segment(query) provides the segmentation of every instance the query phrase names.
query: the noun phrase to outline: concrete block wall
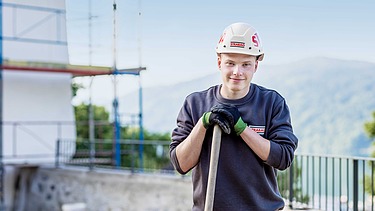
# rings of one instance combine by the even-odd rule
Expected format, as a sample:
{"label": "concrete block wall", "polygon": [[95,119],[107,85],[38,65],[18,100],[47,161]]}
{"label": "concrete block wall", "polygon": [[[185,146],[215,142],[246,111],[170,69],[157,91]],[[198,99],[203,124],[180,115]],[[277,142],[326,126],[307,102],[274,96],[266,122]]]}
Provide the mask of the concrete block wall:
{"label": "concrete block wall", "polygon": [[90,171],[87,169],[69,168],[38,167],[40,168],[34,168],[32,174],[29,169],[20,169],[20,181],[24,181],[23,184],[17,191],[15,202],[15,210],[33,210],[44,211],[62,210],[62,207],[67,204],[85,204],[85,210],[90,211],[123,211],[121,210],[132,211],[142,210],[149,211],[178,211],[191,210],[192,204],[192,191],[191,178],[174,175],[136,174],[123,171],[111,170],[98,170]]}

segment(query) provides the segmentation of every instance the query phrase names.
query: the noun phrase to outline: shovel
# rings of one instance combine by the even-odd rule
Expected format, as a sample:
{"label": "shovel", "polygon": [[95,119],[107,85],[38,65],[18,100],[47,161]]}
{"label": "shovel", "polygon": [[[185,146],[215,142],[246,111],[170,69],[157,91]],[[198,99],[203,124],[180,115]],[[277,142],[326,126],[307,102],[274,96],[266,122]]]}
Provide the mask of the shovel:
{"label": "shovel", "polygon": [[219,156],[221,140],[221,136],[222,132],[220,127],[217,125],[214,126],[213,134],[211,152],[210,159],[210,163],[208,177],[208,182],[207,186],[205,203],[205,207],[204,211],[211,211],[213,210],[214,198],[216,181],[217,171]]}

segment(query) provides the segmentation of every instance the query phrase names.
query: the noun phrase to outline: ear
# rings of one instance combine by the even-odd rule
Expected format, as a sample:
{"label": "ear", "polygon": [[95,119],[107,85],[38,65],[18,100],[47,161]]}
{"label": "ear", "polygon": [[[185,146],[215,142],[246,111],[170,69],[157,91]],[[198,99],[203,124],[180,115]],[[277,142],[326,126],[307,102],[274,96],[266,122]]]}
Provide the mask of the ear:
{"label": "ear", "polygon": [[258,68],[258,64],[259,60],[256,60],[255,65],[254,74],[256,72]]}
{"label": "ear", "polygon": [[217,59],[218,69],[221,70],[221,57],[218,53]]}

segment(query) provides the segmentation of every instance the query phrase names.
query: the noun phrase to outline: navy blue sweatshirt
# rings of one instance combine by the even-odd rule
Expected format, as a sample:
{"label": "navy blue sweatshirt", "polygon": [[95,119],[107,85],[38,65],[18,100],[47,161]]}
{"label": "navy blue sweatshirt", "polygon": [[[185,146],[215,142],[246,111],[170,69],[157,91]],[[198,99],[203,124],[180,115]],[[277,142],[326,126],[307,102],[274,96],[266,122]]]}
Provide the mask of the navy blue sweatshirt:
{"label": "navy blue sweatshirt", "polygon": [[[214,199],[214,210],[236,211],[241,210],[251,210],[262,211],[279,210],[285,207],[277,186],[277,170],[283,170],[289,167],[293,160],[298,141],[293,132],[289,110],[284,98],[277,92],[252,83],[248,94],[240,99],[232,100],[223,98],[220,94],[220,85],[214,86],[204,91],[193,93],[187,96],[177,118],[177,126],[172,133],[172,141],[170,145],[170,153],[171,161],[178,172],[182,174],[188,173],[181,170],[176,154],[176,147],[185,140],[199,120],[203,113],[210,110],[212,106],[221,103],[236,105],[244,122],[261,136],[270,141],[270,154],[266,161],[261,160],[243,140],[235,134],[222,134],[222,139],[218,165],[216,187]],[[198,163],[192,170],[193,194],[193,210],[204,210],[205,197],[207,185],[212,136],[212,127],[206,133]]]}

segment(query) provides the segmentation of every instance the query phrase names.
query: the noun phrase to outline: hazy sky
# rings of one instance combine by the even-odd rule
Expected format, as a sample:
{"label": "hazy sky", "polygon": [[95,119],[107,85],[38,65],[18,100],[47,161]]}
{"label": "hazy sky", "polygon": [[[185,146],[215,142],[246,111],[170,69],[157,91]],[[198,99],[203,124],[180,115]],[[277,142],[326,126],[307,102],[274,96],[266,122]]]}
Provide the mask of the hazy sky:
{"label": "hazy sky", "polygon": [[[210,1],[193,0],[187,1],[159,1],[117,0],[116,24],[117,36],[117,42],[116,46],[117,56],[116,62],[119,69],[137,67],[141,65],[148,68],[142,74],[142,82],[145,87],[175,83],[217,72],[215,47],[224,28],[233,22],[247,22],[254,26],[258,31],[264,47],[265,58],[260,65],[271,65],[288,63],[307,58],[321,56],[351,60],[357,60],[375,62],[375,24],[375,1],[365,0],[354,1],[342,0],[325,1],[321,0],[307,1],[256,1],[240,0],[224,1],[220,0]],[[111,0],[92,0],[92,31],[91,35],[92,39],[92,65],[113,66],[113,9]],[[74,64],[89,64],[89,0],[66,0],[67,18],[67,26],[70,62]],[[111,97],[112,91],[111,79],[107,77],[99,77],[94,80],[94,98],[99,101]],[[122,76],[119,80],[119,96],[135,89],[138,82],[137,78],[133,76]],[[87,97],[87,93],[81,92],[80,97],[84,102]],[[87,85],[88,79],[75,79]],[[139,10],[143,11],[140,16]]]}

